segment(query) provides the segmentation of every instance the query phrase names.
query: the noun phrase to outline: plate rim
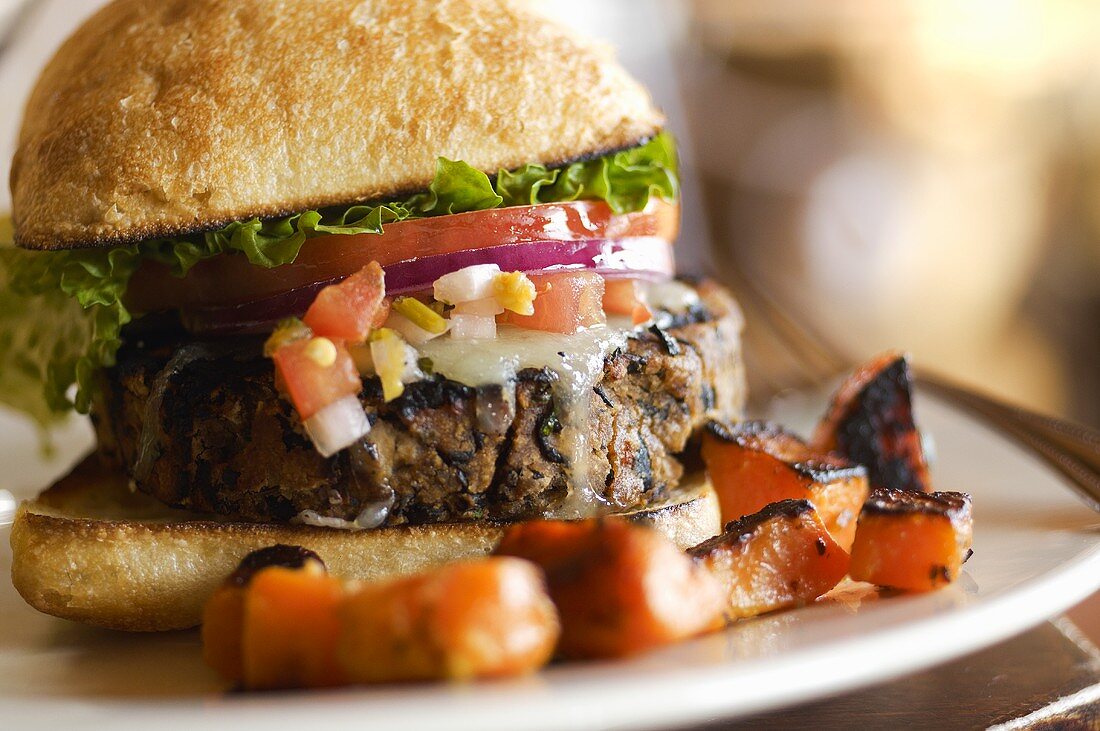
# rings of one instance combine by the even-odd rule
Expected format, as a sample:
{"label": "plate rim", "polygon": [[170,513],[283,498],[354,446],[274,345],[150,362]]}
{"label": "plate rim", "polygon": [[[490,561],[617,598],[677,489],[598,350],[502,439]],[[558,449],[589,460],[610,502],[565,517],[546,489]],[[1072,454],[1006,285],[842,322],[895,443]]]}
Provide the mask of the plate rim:
{"label": "plate rim", "polygon": [[[453,706],[458,711],[472,699],[485,706],[475,719],[453,715],[452,729],[501,726],[519,710],[527,710],[524,728],[555,728],[578,721],[569,709],[546,712],[561,703],[557,693],[568,693],[572,705],[587,711],[598,707],[600,718],[585,717],[584,728],[664,728],[713,720],[742,718],[886,682],[976,651],[1023,632],[1075,605],[1100,588],[1100,539],[1044,572],[985,596],[979,602],[905,621],[882,632],[832,638],[769,656],[692,667],[672,666],[658,673],[633,672],[600,677],[599,687],[584,687],[590,676],[600,676],[604,662],[552,688],[539,688],[541,676],[534,676],[534,694],[529,686],[490,683],[431,694],[442,712]],[[323,722],[332,729],[360,727],[371,704],[425,700],[424,686],[413,686],[383,699],[357,688],[301,694],[144,700],[110,698],[101,703],[91,700],[101,713],[81,722],[89,728],[147,728],[153,712],[163,728],[189,728],[200,722],[245,731],[253,728],[270,730],[273,717],[288,723],[318,720],[319,702],[328,713]],[[1072,489],[1067,478],[983,420],[924,390],[917,398],[936,401],[955,420],[964,420],[967,426],[1021,454],[1054,479],[1085,511],[1089,510]],[[736,684],[750,675],[755,686],[769,689],[748,699],[736,696]],[[18,707],[10,719],[38,727],[53,727],[41,717],[22,719]],[[667,704],[667,686],[691,690]],[[121,705],[134,712],[124,718],[108,713]],[[804,677],[796,684],[782,682],[793,671]],[[833,657],[841,647],[848,662],[837,664]],[[885,654],[893,658],[886,668],[874,659]],[[930,633],[936,633],[936,643],[916,642]],[[914,645],[922,648],[920,653],[910,653]]]}
{"label": "plate rim", "polygon": [[[584,688],[578,678],[555,690],[569,693],[586,709],[598,701],[611,722],[591,724],[589,728],[627,727],[637,729],[669,728],[718,719],[733,720],[887,682],[974,652],[1031,629],[1088,597],[1100,586],[1100,543],[1086,548],[1058,568],[988,598],[981,603],[909,622],[886,633],[826,641],[809,648],[788,651],[771,657],[744,661],[734,676],[724,663],[698,668],[673,668],[647,679],[641,677],[619,678],[599,688]],[[310,694],[306,703],[301,695],[267,696],[222,704],[219,698],[209,710],[216,710],[221,721],[241,731],[270,727],[272,714],[279,714],[288,723],[316,718],[318,701],[335,712],[324,721],[329,729],[362,728],[362,715],[354,713],[376,701],[354,688]],[[484,728],[488,723],[502,723],[519,707],[531,701],[530,694],[512,688],[499,691],[490,684],[478,689],[490,691],[495,708],[491,722],[484,715],[467,723],[457,718],[451,730]],[[778,681],[793,671],[815,680],[795,686],[777,682],[764,684],[777,690],[737,704],[732,712],[726,698],[741,673]],[[673,712],[661,712],[671,705],[654,702],[637,709],[638,698],[660,698],[662,686],[692,687],[691,697],[679,696]],[[194,698],[131,702],[133,707],[152,713],[187,708],[194,711]],[[1033,607],[1025,622],[990,621],[1023,602]],[[572,720],[569,714],[546,716],[524,729],[558,728]],[[939,639],[918,655],[905,655],[915,640],[934,631]],[[886,671],[868,660],[883,653],[907,658],[893,663]],[[191,714],[185,719],[171,719],[168,728],[192,726],[197,718]],[[846,658],[862,660],[836,665],[832,657],[843,646]],[[629,694],[612,686],[638,682]],[[149,719],[144,717],[133,724],[147,728]],[[554,705],[554,699],[546,695],[545,706]],[[465,700],[450,696],[445,703]]]}

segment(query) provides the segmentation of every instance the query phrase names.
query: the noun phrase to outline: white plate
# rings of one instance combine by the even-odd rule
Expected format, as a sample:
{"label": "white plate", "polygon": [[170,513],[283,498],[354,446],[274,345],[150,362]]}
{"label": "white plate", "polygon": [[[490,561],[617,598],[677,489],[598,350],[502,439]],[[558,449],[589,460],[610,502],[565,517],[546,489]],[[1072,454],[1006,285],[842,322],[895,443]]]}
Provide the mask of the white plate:
{"label": "white plate", "polygon": [[[7,582],[0,592],[0,717],[7,728],[157,729],[184,728],[280,729],[399,728],[470,729],[660,727],[757,712],[892,678],[972,651],[1017,633],[1075,604],[1100,587],[1100,517],[1082,505],[1056,474],[1000,436],[940,403],[924,397],[920,415],[926,430],[934,434],[939,455],[934,474],[939,489],[970,491],[975,503],[974,555],[958,583],[928,595],[882,598],[855,588],[829,602],[740,623],[726,632],[629,661],[554,666],[532,679],[460,686],[411,686],[318,693],[225,695],[199,661],[197,635],[193,632],[145,636],[96,631],[40,615],[24,605]],[[49,467],[25,456],[34,451],[31,433],[10,419],[0,422],[0,463],[8,488],[25,493],[49,478]],[[76,425],[67,441],[73,450],[87,444],[87,428]],[[6,573],[11,559],[4,534],[0,571]],[[805,426],[806,409],[795,408],[795,426]]]}

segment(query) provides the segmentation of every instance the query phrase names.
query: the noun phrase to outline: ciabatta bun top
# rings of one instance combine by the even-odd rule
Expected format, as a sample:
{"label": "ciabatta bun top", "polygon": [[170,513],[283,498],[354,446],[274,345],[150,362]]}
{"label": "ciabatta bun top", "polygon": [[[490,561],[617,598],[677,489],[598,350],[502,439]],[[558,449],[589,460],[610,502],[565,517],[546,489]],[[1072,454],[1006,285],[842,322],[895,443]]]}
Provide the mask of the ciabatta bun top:
{"label": "ciabatta bun top", "polygon": [[553,165],[634,145],[658,132],[663,120],[644,89],[619,66],[605,47],[582,39],[513,0],[118,0],[98,12],[63,45],[42,75],[29,102],[11,174],[17,243],[25,247],[46,249],[101,245],[211,229],[239,219],[287,214],[310,208],[381,199],[427,188],[438,156],[460,159],[489,172],[533,162]]}

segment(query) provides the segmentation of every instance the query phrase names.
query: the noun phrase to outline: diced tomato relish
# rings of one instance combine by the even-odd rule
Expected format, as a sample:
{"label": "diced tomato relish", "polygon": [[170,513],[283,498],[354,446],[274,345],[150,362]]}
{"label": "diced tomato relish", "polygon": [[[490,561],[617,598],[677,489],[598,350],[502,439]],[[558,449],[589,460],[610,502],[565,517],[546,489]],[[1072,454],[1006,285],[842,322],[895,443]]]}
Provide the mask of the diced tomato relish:
{"label": "diced tomato relish", "polygon": [[632,279],[611,279],[605,281],[605,291],[602,302],[605,313],[609,315],[615,315],[630,316],[634,325],[643,323],[652,319],[652,313],[643,301],[639,290],[640,286],[639,281]]}
{"label": "diced tomato relish", "polygon": [[321,290],[303,318],[304,323],[317,335],[353,341],[365,341],[372,328],[379,327],[389,314],[389,303],[385,298],[384,272],[378,263],[373,261],[356,273],[336,284],[328,286]]}
{"label": "diced tomato relish", "polygon": [[606,315],[603,307],[604,279],[595,272],[582,270],[545,275],[534,275],[530,277],[535,286],[537,294],[534,303],[534,313],[528,317],[511,312],[506,312],[498,318],[499,322],[511,324],[531,329],[568,334],[575,333],[583,328],[606,323]]}
{"label": "diced tomato relish", "polygon": [[276,382],[290,398],[302,420],[308,419],[325,407],[346,396],[358,394],[362,386],[359,374],[344,341],[331,340],[336,352],[335,359],[330,363],[316,357],[317,349],[312,338],[294,341],[278,348],[271,356],[275,364],[277,377]]}

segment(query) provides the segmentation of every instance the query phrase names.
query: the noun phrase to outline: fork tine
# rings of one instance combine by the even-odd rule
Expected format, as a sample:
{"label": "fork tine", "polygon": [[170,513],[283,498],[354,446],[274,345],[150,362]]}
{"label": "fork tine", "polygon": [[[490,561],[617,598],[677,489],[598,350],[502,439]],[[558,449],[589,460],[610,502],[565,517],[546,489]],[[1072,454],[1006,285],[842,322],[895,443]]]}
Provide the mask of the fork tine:
{"label": "fork tine", "polygon": [[725,283],[731,287],[742,306],[748,324],[746,338],[746,361],[754,381],[753,400],[766,400],[777,393],[794,388],[820,387],[828,383],[851,366],[851,361],[842,355],[818,333],[811,332],[803,325],[794,321],[774,299],[752,283],[751,278],[745,275],[734,260],[723,269]]}

